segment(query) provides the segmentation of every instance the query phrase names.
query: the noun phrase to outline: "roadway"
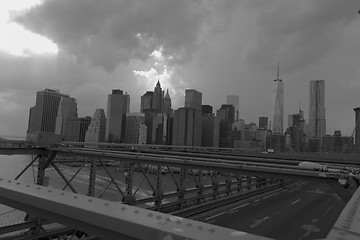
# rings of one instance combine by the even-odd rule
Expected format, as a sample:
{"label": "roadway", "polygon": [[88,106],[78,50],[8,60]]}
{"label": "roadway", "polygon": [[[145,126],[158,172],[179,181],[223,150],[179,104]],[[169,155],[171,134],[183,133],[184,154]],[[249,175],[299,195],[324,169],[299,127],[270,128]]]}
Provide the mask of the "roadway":
{"label": "roadway", "polygon": [[221,212],[214,213],[210,216],[204,217],[202,221],[212,224],[229,228],[254,234],[274,239],[284,240],[297,239],[301,240],[310,239],[318,239],[325,238],[346,204],[325,184],[320,181],[313,180],[307,181],[299,181],[296,185],[278,192],[259,198],[241,202],[236,206],[232,206],[226,210],[222,209]]}

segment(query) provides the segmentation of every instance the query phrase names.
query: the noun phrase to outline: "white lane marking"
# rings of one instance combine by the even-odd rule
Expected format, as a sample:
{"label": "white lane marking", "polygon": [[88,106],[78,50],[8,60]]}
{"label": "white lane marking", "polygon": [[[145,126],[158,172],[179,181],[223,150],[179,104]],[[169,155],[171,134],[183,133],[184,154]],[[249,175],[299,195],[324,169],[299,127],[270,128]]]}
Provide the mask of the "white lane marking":
{"label": "white lane marking", "polygon": [[226,211],[225,211],[223,212],[222,212],[218,214],[211,216],[205,219],[206,220],[208,220],[216,217],[222,215],[226,213]]}
{"label": "white lane marking", "polygon": [[230,210],[235,210],[241,208],[250,204],[251,203],[247,203],[245,204],[244,204],[240,206],[233,208]]}
{"label": "white lane marking", "polygon": [[258,199],[254,201],[255,203],[260,201],[260,199]]}
{"label": "white lane marking", "polygon": [[297,199],[297,200],[291,203],[291,205],[293,205],[300,201],[302,199]]}
{"label": "white lane marking", "polygon": [[266,199],[279,194],[280,193],[275,193],[270,195],[269,195],[263,198],[264,199]]}

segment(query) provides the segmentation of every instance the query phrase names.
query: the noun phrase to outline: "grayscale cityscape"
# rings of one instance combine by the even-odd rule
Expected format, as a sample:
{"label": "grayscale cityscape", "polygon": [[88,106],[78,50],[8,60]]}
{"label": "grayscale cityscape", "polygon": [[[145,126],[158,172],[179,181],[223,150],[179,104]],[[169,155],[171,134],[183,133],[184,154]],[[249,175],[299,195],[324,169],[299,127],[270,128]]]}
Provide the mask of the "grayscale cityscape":
{"label": "grayscale cityscape", "polygon": [[125,1],[121,0],[27,0],[5,0],[1,5],[0,29],[4,36],[0,43],[0,188],[0,239],[56,239],[60,240],[121,239],[154,239],[158,240],[203,239],[347,240],[360,239],[360,122],[360,51],[359,44],[360,4],[357,0],[341,1],[229,0],[208,1],[154,0]]}

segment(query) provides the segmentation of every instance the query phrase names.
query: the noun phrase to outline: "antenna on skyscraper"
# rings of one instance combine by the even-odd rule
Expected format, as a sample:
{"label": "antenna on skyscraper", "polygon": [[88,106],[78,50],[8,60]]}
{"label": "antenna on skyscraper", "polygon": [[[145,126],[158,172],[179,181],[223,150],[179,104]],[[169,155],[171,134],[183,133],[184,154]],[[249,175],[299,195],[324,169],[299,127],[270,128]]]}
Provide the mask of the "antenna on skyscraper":
{"label": "antenna on skyscraper", "polygon": [[277,78],[279,81],[279,60],[278,60],[277,73]]}

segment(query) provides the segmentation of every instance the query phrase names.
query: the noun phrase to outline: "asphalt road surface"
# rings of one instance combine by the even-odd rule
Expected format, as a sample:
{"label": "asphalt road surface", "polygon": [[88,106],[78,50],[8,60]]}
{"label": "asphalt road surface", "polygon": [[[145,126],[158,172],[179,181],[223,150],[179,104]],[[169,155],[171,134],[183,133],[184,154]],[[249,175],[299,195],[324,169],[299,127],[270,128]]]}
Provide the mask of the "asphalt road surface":
{"label": "asphalt road surface", "polygon": [[297,239],[314,239],[325,238],[344,207],[347,204],[342,200],[324,183],[319,180],[310,180],[308,181],[300,181],[294,186],[284,189],[280,192],[247,202],[242,202],[239,205],[207,217],[203,221],[216,225],[234,229],[266,237],[274,239],[284,240]]}

